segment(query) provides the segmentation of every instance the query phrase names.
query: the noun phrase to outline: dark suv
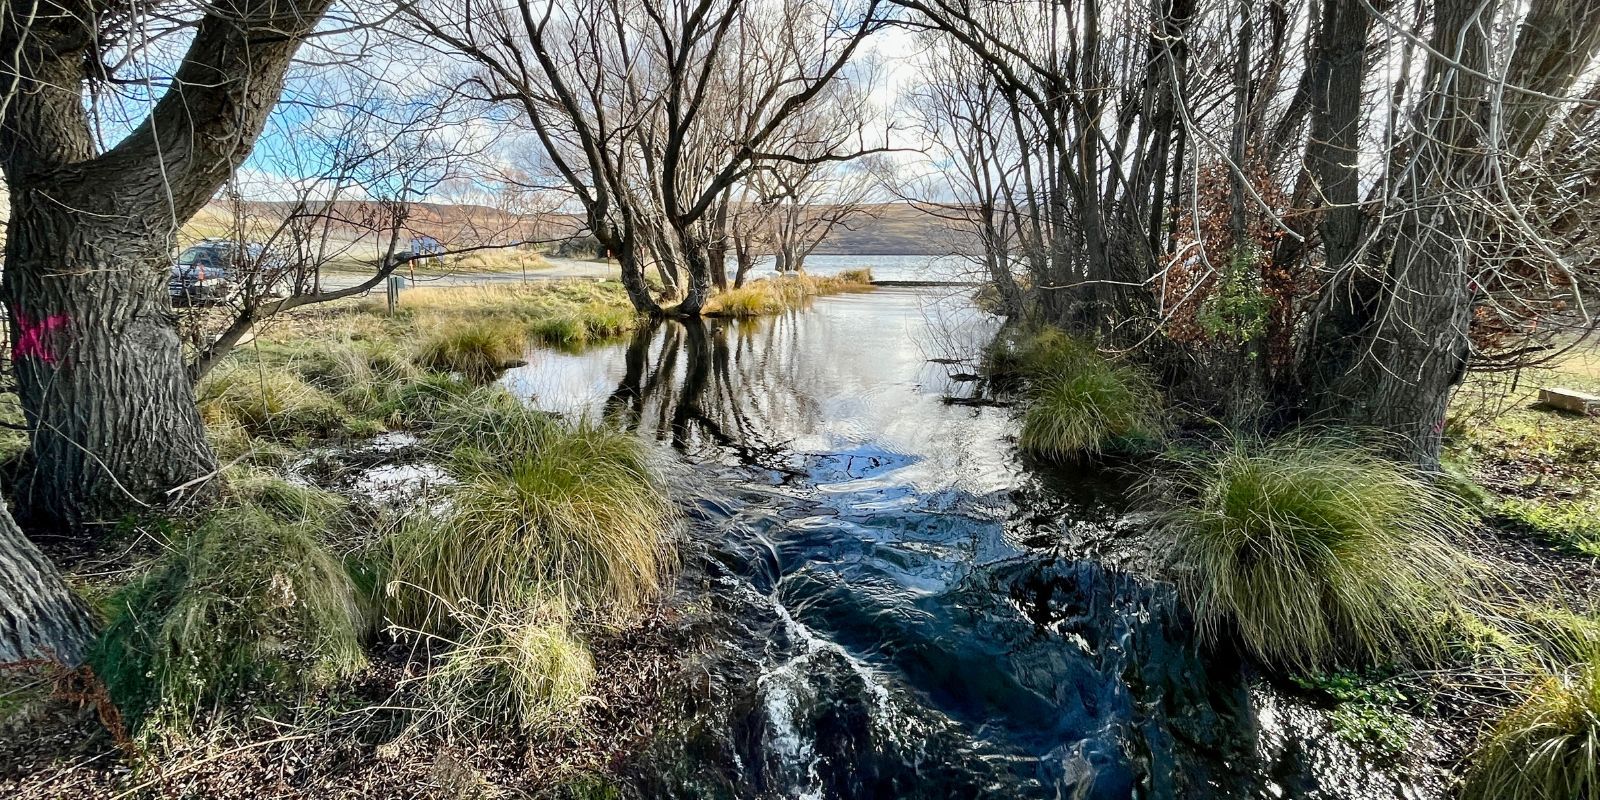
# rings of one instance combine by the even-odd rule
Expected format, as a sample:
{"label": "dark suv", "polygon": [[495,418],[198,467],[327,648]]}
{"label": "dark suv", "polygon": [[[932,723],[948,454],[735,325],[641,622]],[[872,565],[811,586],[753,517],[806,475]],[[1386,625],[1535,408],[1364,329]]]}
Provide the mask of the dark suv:
{"label": "dark suv", "polygon": [[169,288],[174,304],[212,304],[225,302],[239,289],[243,281],[254,272],[260,275],[266,285],[273,286],[281,279],[282,268],[268,262],[265,245],[257,243],[241,243],[229,240],[207,239],[184,250],[171,269]]}

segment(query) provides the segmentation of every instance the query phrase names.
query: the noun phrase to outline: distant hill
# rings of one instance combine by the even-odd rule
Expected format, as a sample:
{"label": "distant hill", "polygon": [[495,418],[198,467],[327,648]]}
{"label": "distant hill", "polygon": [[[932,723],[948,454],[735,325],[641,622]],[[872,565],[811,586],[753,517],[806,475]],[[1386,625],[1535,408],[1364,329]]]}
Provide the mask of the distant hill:
{"label": "distant hill", "polygon": [[[413,236],[429,236],[454,247],[522,241],[551,241],[570,237],[582,229],[581,219],[571,214],[544,214],[524,217],[486,206],[463,204],[414,203],[409,207],[403,239]],[[878,204],[836,228],[816,252],[831,255],[940,255],[963,249],[971,243],[971,236],[947,222],[905,204]],[[359,201],[342,201],[334,207],[331,237],[354,243],[371,238],[371,225],[381,224],[383,210],[378,205]],[[201,212],[186,230],[192,238],[223,235],[233,216],[227,207],[215,203]],[[261,232],[277,227],[294,208],[290,203],[246,202],[244,212],[252,221],[250,227]]]}
{"label": "distant hill", "polygon": [[943,255],[970,249],[973,236],[948,222],[906,204],[880,204],[871,207],[862,215],[851,219],[833,231],[829,238],[817,250],[818,254],[841,255]]}

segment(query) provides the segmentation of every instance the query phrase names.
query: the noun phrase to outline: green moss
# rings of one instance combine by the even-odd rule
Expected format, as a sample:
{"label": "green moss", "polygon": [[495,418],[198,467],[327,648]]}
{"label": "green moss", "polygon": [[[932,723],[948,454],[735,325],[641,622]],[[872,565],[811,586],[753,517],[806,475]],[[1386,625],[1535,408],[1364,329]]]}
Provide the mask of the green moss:
{"label": "green moss", "polygon": [[1340,671],[1293,677],[1294,682],[1303,688],[1323,695],[1335,704],[1329,719],[1336,736],[1372,756],[1381,759],[1399,758],[1409,747],[1416,726],[1401,709],[1411,701],[1400,690],[1380,676],[1369,672]]}
{"label": "green moss", "polygon": [[1567,500],[1510,498],[1500,502],[1496,508],[1502,516],[1538,534],[1549,541],[1575,553],[1600,558],[1600,499]]}

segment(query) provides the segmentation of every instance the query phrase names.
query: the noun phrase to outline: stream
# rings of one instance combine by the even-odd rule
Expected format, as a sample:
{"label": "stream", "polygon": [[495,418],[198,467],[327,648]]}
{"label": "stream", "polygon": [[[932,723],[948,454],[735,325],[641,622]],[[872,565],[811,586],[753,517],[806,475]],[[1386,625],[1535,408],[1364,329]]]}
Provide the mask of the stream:
{"label": "stream", "polygon": [[686,669],[681,714],[641,758],[633,776],[644,796],[678,798],[1381,798],[1430,796],[1377,768],[1332,736],[1324,713],[1261,686],[1232,654],[1203,651],[1172,588],[1149,566],[1147,521],[1130,498],[1136,475],[1050,469],[1018,458],[1014,409],[961,402],[978,392],[976,356],[998,324],[950,290],[881,289],[873,293],[822,298],[806,311],[760,320],[662,324],[627,341],[574,353],[539,350],[502,382],[544,409],[612,420],[652,443],[689,520],[679,601],[704,624],[707,645]]}

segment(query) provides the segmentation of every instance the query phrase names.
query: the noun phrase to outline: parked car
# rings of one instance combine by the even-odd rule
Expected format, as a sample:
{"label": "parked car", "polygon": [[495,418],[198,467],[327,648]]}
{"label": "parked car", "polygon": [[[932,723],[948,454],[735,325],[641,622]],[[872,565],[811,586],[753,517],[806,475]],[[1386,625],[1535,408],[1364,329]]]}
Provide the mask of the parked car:
{"label": "parked car", "polygon": [[256,275],[270,293],[281,288],[287,277],[284,267],[268,254],[265,245],[258,243],[240,243],[232,240],[206,239],[182,251],[171,269],[169,288],[174,304],[213,304],[225,302],[235,294],[252,274]]}

